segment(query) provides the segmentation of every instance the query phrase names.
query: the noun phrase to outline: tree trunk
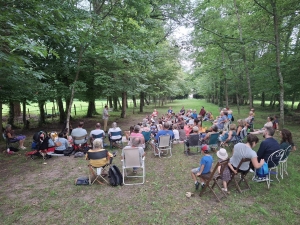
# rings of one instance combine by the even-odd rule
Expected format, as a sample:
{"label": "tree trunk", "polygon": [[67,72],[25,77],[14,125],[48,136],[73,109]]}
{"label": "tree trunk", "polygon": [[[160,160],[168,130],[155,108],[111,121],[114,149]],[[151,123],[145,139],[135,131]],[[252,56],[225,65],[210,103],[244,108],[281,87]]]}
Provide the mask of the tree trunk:
{"label": "tree trunk", "polygon": [[240,103],[239,96],[239,95],[236,91],[236,99],[237,103],[238,113],[240,116],[240,106],[239,101]]}
{"label": "tree trunk", "polygon": [[43,126],[41,125],[46,123],[45,116],[45,110],[44,108],[45,102],[44,100],[40,100],[38,103],[40,113],[39,120],[39,126]]}
{"label": "tree trunk", "polygon": [[127,96],[127,92],[122,92],[122,103],[121,114],[121,118],[126,118],[126,108]]}
{"label": "tree trunk", "polygon": [[146,96],[144,99],[147,105],[149,105],[149,102]]}
{"label": "tree trunk", "polygon": [[23,110],[22,108],[23,114],[22,112],[23,127],[25,129],[29,129],[29,121],[27,121],[26,116],[26,99],[24,99],[22,103],[22,106]]}
{"label": "tree trunk", "polygon": [[133,107],[136,108],[137,107],[136,100],[135,96],[133,94],[132,98],[133,102]]}
{"label": "tree trunk", "polygon": [[299,102],[297,107],[297,111],[299,111],[300,109],[300,102]]}
{"label": "tree trunk", "polygon": [[21,116],[21,109],[20,102],[16,101],[14,103],[14,116],[17,117]]}
{"label": "tree trunk", "polygon": [[140,112],[143,112],[144,100],[144,92],[140,92]]}
{"label": "tree trunk", "polygon": [[265,92],[262,92],[261,106],[264,107],[265,107]]}
{"label": "tree trunk", "polygon": [[118,97],[117,96],[113,96],[113,109],[114,111],[118,111],[118,105],[117,107],[118,103]]}
{"label": "tree trunk", "polygon": [[247,78],[248,92],[248,96],[249,100],[250,108],[253,108],[253,102],[252,95],[251,84],[249,72],[247,61],[246,54],[245,44],[243,40],[242,28],[241,26],[240,17],[238,9],[236,2],[236,0],[234,0],[234,6],[235,6],[238,23],[239,34],[240,36],[240,41],[242,45],[242,58],[244,63],[245,69],[245,73]]}
{"label": "tree trunk", "polygon": [[119,98],[117,98],[118,106],[119,106],[119,110],[122,110],[122,106],[119,100]]}
{"label": "tree trunk", "polygon": [[0,115],[1,127],[2,129],[0,130],[1,138],[3,134],[3,130],[4,128],[2,124],[3,118],[2,106],[3,107],[2,101],[0,101],[0,107],[1,111],[0,109]]}
{"label": "tree trunk", "polygon": [[295,99],[296,93],[297,92],[293,91],[292,100],[291,110],[295,109],[294,108]]}
{"label": "tree trunk", "polygon": [[57,101],[59,113],[59,121],[60,123],[64,123],[66,119],[66,115],[64,110],[62,98],[57,98]]}
{"label": "tree trunk", "polygon": [[13,127],[15,127],[14,122],[14,103],[11,101],[9,101],[9,111],[8,124],[9,124]]}
{"label": "tree trunk", "polygon": [[108,102],[109,108],[113,108],[113,104],[112,97],[110,96],[108,96]]}
{"label": "tree trunk", "polygon": [[96,114],[95,101],[88,101],[88,106],[87,115],[85,115],[89,118],[90,118],[94,115],[92,114]]}

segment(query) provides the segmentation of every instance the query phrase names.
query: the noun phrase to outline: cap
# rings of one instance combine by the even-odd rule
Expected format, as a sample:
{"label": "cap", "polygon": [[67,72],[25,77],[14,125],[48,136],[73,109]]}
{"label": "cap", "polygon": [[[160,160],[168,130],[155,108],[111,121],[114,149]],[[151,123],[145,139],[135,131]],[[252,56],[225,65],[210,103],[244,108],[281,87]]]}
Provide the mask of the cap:
{"label": "cap", "polygon": [[201,150],[205,153],[207,153],[209,150],[209,146],[207,145],[202,145]]}
{"label": "cap", "polygon": [[225,160],[229,157],[228,156],[226,149],[222,148],[221,147],[219,151],[217,151],[217,155],[220,159]]}

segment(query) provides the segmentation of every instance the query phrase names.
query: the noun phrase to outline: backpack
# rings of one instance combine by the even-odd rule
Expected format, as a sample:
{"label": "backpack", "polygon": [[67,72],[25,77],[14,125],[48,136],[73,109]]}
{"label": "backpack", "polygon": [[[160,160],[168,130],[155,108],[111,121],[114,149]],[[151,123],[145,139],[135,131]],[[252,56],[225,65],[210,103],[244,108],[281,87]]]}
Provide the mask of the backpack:
{"label": "backpack", "polygon": [[109,170],[109,181],[111,186],[118,186],[118,185],[122,186],[123,184],[123,177],[118,167],[114,165],[112,165]]}
{"label": "backpack", "polygon": [[266,177],[269,173],[268,165],[265,161],[263,165],[261,168],[257,169],[256,170],[256,175],[259,177]]}
{"label": "backpack", "polygon": [[64,150],[63,154],[64,152],[64,156],[70,156],[73,152],[74,151],[73,147],[69,147],[65,150]]}

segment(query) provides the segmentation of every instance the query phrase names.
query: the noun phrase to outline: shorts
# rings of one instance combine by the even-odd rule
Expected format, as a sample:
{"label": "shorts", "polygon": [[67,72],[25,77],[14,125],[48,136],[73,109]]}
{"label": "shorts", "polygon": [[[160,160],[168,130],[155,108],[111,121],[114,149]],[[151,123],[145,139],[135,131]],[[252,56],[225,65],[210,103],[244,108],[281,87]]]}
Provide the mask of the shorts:
{"label": "shorts", "polygon": [[198,168],[195,168],[191,170],[192,173],[197,174],[200,170],[199,166]]}

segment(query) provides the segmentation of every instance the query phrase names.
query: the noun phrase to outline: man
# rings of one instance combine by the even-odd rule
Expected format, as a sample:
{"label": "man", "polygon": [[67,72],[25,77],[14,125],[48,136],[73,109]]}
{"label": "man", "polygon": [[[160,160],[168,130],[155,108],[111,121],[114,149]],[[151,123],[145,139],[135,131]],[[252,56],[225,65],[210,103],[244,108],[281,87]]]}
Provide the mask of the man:
{"label": "man", "polygon": [[194,120],[197,119],[198,115],[196,109],[194,109],[192,114],[191,115],[191,116]]}
{"label": "man", "polygon": [[[165,135],[170,135],[171,139],[174,139],[174,134],[172,130],[169,130],[170,126],[169,122],[165,122],[163,126],[163,129],[159,131],[158,132],[155,137],[154,142],[157,143],[158,143],[159,139],[160,136]],[[158,152],[154,143],[153,142],[152,146],[156,153],[158,153]]]}
{"label": "man", "polygon": [[[259,161],[263,158],[266,163],[267,161],[269,156],[274,152],[281,149],[280,145],[279,144],[273,137],[275,130],[271,127],[266,127],[264,131],[263,136],[265,139],[260,145],[260,146],[257,152],[258,160]],[[268,166],[269,168],[274,166],[275,165],[273,164],[278,165],[279,161],[279,158],[273,158],[272,162],[268,162]]]}
{"label": "man", "polygon": [[[141,146],[142,145],[141,138],[137,137],[132,137],[130,146],[127,146],[123,148],[122,152],[121,159],[124,159],[124,151],[126,151],[126,149],[134,148],[138,148],[139,152],[139,154],[141,157],[145,156],[146,153],[145,153],[143,148],[139,146]],[[138,168],[134,167],[133,169],[133,173],[136,174]],[[142,163],[141,161],[140,163]]]}
{"label": "man", "polygon": [[[79,122],[79,124],[77,128],[73,129],[71,135],[74,140],[75,137],[74,144],[83,144],[87,142],[87,131],[82,127],[84,126],[84,122],[80,121],[82,122]],[[81,138],[79,139],[75,140],[77,139],[75,138]]]}
{"label": "man", "polygon": [[94,140],[93,135],[96,136],[101,136],[102,134],[101,140],[102,138],[102,144],[105,137],[105,132],[101,129],[101,125],[100,123],[96,123],[95,128],[95,129],[91,131],[89,136],[91,145],[93,141]]}
{"label": "man", "polygon": [[169,115],[173,113],[172,107],[169,107],[168,111],[167,112]]}
{"label": "man", "polygon": [[215,124],[218,128],[218,129],[222,130],[224,127],[224,125],[227,121],[227,115],[226,117],[223,111],[220,112],[220,117],[218,118],[216,123]]}
{"label": "man", "polygon": [[104,132],[107,132],[107,125],[109,116],[108,111],[108,107],[106,104],[105,107],[103,110],[103,118]]}
{"label": "man", "polygon": [[202,105],[201,111],[200,109],[199,115],[203,116],[202,117],[203,119],[204,117],[206,113],[206,112],[203,106]]}

